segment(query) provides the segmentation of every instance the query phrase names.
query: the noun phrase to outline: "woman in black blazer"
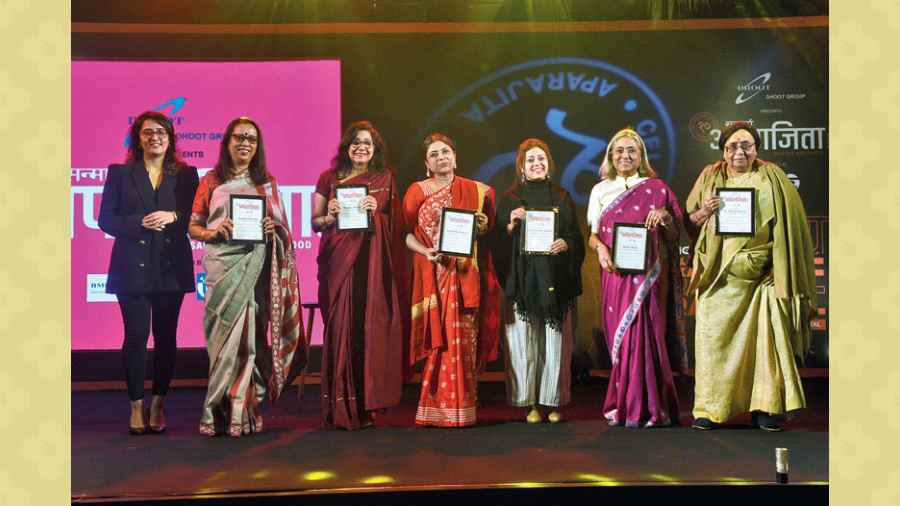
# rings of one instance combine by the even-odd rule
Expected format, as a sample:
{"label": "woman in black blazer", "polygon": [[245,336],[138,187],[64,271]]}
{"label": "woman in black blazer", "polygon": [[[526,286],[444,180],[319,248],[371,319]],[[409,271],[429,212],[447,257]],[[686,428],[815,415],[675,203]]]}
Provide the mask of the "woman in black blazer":
{"label": "woman in black blazer", "polygon": [[[192,254],[187,229],[193,197],[198,185],[197,168],[188,166],[176,158],[175,135],[171,121],[160,113],[148,111],[136,118],[130,129],[128,156],[125,164],[114,164],[109,167],[102,198],[99,220],[100,229],[115,237],[105,291],[116,294],[124,322],[123,358],[131,406],[129,433],[142,434],[146,432],[161,433],[166,429],[163,402],[174,370],[177,322],[184,294],[195,291]],[[153,393],[148,423],[144,423],[143,390],[148,340],[151,328],[154,336]]]}

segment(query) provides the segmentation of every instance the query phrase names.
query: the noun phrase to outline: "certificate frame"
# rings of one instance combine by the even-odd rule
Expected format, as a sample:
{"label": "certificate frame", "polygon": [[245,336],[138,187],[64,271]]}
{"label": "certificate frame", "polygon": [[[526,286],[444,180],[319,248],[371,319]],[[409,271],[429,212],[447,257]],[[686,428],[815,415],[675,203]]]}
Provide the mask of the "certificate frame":
{"label": "certificate frame", "polygon": [[[337,231],[372,231],[372,219],[371,212],[366,211],[366,223],[365,227],[355,227],[351,226],[343,227],[341,224],[340,214],[338,214],[335,226]],[[337,184],[335,187],[335,198],[338,198],[338,192],[343,189],[363,189],[367,197],[369,194],[368,184]]]}
{"label": "certificate frame", "polygon": [[525,208],[526,216],[521,225],[522,229],[520,235],[520,250],[524,255],[541,256],[555,255],[548,250],[546,251],[537,251],[529,250],[525,247],[528,243],[528,235],[527,216],[529,212],[552,213],[553,219],[553,241],[559,239],[559,208],[555,206],[530,206]]}
{"label": "certificate frame", "polygon": [[[235,204],[241,201],[257,201],[262,210],[262,219],[267,216],[266,196],[254,195],[232,194],[229,198],[228,216],[234,224],[234,210]],[[261,230],[261,239],[235,239],[232,234],[228,242],[230,244],[247,244],[251,245],[258,244],[262,244],[266,242],[266,235],[261,219],[259,226]]]}
{"label": "certificate frame", "polygon": [[757,211],[756,188],[750,187],[720,187],[715,190],[717,196],[721,197],[723,193],[728,193],[739,194],[744,193],[749,195],[750,201],[750,211],[751,215],[749,231],[723,231],[721,228],[721,221],[719,217],[722,207],[716,211],[716,216],[715,231],[716,235],[731,236],[748,236],[753,237],[756,233],[756,219]]}
{"label": "certificate frame", "polygon": [[[617,271],[621,273],[632,274],[642,274],[646,272],[648,261],[648,254],[650,234],[648,229],[643,224],[637,223],[615,223],[613,232],[612,259]],[[620,266],[617,260],[620,256],[618,252],[622,242],[619,238],[620,231],[626,231],[629,230],[640,230],[644,236],[643,245],[643,267],[639,268],[624,266]]]}
{"label": "certificate frame", "polygon": [[[466,209],[452,208],[446,207],[442,209],[441,220],[438,243],[438,253],[444,255],[469,258],[473,256],[476,234],[476,227],[477,223],[475,217],[476,212],[472,210]],[[472,223],[471,236],[469,243],[469,247],[467,252],[462,252],[444,249],[445,241],[445,226],[448,221],[448,217],[452,217],[454,214],[471,216]]]}

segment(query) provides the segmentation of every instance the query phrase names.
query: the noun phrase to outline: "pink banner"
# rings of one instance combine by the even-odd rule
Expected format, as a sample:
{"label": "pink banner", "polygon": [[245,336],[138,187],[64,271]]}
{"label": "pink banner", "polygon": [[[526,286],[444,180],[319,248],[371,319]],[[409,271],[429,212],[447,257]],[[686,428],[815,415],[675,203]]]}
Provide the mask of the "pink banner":
{"label": "pink banner", "polygon": [[[311,229],[312,194],[319,174],[328,166],[340,137],[340,61],[323,61],[221,62],[166,62],[76,61],[72,63],[72,170],[71,175],[72,349],[120,349],[123,337],[122,319],[114,295],[105,293],[106,276],[113,239],[98,229],[97,220],[107,165],[125,161],[127,131],[133,118],[146,110],[157,110],[173,118],[179,154],[185,162],[198,168],[201,176],[216,163],[221,137],[229,120],[239,116],[249,116],[259,124],[264,137],[268,167],[277,179],[291,222],[304,303],[316,301],[316,256],[319,238]],[[192,242],[198,292],[186,296],[179,322],[178,347],[204,347],[202,328],[204,275],[200,262],[203,254],[203,243]],[[312,343],[321,344],[321,317],[317,313]]]}

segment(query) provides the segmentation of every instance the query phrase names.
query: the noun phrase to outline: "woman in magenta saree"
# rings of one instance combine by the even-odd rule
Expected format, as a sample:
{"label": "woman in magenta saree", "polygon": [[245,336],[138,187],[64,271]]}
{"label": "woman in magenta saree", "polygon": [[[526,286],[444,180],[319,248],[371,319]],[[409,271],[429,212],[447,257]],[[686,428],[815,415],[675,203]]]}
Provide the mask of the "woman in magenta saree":
{"label": "woman in magenta saree", "polygon": [[[684,343],[681,279],[677,245],[681,224],[682,212],[674,193],[651,169],[641,137],[633,130],[625,129],[615,135],[608,146],[606,160],[609,176],[594,187],[589,204],[588,218],[592,231],[590,244],[598,252],[601,268],[601,314],[612,366],[603,412],[610,425],[625,425],[629,427],[678,425],[679,409],[672,371],[673,361],[678,368],[684,367],[687,352]],[[637,274],[618,272],[611,258],[615,223],[643,224],[649,231],[647,271]]]}

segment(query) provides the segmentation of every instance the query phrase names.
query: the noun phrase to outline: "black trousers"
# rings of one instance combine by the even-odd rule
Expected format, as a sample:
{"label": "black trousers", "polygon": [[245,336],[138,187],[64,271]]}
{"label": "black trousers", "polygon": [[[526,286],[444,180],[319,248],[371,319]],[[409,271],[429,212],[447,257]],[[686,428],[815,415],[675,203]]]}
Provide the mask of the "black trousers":
{"label": "black trousers", "polygon": [[124,366],[129,395],[132,401],[144,398],[144,379],[146,375],[147,344],[152,329],[154,338],[153,395],[166,395],[174,370],[175,364],[177,323],[184,296],[184,292],[157,292],[146,294],[116,294],[123,319],[125,334],[122,350]]}

